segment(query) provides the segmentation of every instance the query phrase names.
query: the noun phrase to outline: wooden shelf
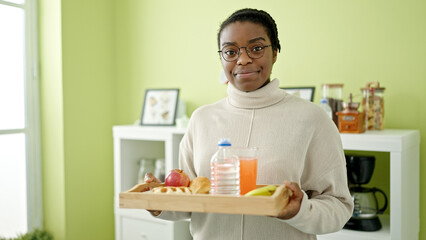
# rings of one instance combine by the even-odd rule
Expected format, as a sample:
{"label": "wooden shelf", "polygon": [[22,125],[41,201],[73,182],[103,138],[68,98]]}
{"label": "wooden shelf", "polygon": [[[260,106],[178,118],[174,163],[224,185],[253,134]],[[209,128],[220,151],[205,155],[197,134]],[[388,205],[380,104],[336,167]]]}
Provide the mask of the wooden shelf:
{"label": "wooden shelf", "polygon": [[317,236],[318,240],[343,240],[341,239],[348,240],[389,240],[391,239],[390,230],[390,216],[388,215],[380,215],[379,218],[382,224],[382,229],[372,232],[349,230],[344,229],[336,233],[331,234],[319,235]]}

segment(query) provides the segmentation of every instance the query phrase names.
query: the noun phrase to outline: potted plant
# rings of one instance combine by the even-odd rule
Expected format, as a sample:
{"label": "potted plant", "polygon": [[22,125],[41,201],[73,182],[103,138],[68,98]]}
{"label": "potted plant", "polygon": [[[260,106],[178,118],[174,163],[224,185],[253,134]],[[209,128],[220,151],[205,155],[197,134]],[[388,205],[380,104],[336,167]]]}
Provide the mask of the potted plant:
{"label": "potted plant", "polygon": [[53,238],[51,234],[44,230],[36,229],[34,230],[29,232],[25,234],[20,234],[18,237],[14,238],[6,238],[0,237],[0,240],[53,240]]}

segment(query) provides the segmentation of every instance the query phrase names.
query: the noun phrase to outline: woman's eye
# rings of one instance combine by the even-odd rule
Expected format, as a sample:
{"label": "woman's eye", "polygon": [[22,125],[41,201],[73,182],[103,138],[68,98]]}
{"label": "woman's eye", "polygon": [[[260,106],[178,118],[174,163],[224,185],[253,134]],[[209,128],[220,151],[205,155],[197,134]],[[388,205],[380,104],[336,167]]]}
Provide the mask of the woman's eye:
{"label": "woman's eye", "polygon": [[263,46],[256,46],[254,47],[253,47],[251,51],[253,52],[260,51],[263,49]]}
{"label": "woman's eye", "polygon": [[234,50],[226,50],[224,51],[226,55],[232,56],[236,54],[236,51]]}

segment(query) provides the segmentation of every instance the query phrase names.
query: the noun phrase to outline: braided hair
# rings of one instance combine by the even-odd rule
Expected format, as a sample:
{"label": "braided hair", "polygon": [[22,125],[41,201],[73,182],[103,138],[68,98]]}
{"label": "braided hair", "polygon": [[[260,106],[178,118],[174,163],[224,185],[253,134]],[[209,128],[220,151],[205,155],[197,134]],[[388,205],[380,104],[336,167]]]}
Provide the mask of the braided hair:
{"label": "braided hair", "polygon": [[281,48],[278,37],[278,32],[276,24],[273,18],[266,12],[262,10],[253,9],[249,8],[244,8],[246,9],[241,9],[236,11],[225,20],[220,26],[219,31],[217,35],[218,47],[220,50],[220,35],[224,28],[233,23],[238,21],[243,22],[247,21],[250,22],[262,25],[265,29],[267,34],[271,41],[272,48],[274,51],[278,50],[279,52]]}

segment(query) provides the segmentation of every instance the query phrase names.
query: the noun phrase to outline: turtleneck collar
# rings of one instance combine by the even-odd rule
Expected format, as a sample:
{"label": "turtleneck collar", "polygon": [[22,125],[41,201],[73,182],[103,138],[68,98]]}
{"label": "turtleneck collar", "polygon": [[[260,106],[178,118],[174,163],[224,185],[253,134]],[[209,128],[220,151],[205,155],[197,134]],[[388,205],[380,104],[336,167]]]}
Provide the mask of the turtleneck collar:
{"label": "turtleneck collar", "polygon": [[263,108],[274,104],[280,101],[284,98],[286,94],[279,87],[279,80],[274,78],[271,82],[261,88],[251,92],[245,92],[241,91],[234,86],[229,82],[227,91],[228,95],[227,99],[228,103],[235,107],[240,108],[247,108],[251,109],[256,108]]}

